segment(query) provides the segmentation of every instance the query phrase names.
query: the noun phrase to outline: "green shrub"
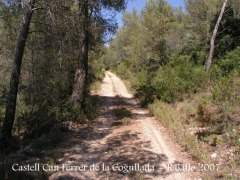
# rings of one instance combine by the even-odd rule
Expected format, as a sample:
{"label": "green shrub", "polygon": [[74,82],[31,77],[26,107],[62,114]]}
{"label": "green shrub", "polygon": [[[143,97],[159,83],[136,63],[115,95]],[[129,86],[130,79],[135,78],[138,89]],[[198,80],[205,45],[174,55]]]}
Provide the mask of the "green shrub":
{"label": "green shrub", "polygon": [[[137,72],[125,73],[125,77],[126,76],[130,75],[131,83],[132,81],[132,86],[136,95],[141,101],[142,105],[146,105],[153,102],[157,99],[169,103],[178,101],[190,96],[193,94],[203,91],[206,87],[208,82],[206,74],[204,72],[203,67],[195,64],[194,63],[190,56],[177,56],[173,57],[169,64],[164,66],[159,67],[156,71],[149,71],[143,68]],[[125,68],[129,67],[123,67],[124,71],[121,72],[126,72]]]}
{"label": "green shrub", "polygon": [[227,143],[232,146],[236,147],[236,149],[239,153],[240,151],[240,127],[236,125],[232,124],[230,124],[226,129],[225,127],[226,134],[225,132],[224,138]]}
{"label": "green shrub", "polygon": [[136,93],[136,97],[139,99],[142,106],[146,106],[149,103],[153,103],[156,98],[156,89],[153,85],[149,84],[150,85],[146,84],[143,84],[138,87],[137,86]]}
{"label": "green shrub", "polygon": [[115,74],[117,74],[123,79],[127,79],[131,78],[132,72],[131,74],[131,69],[129,68],[130,66],[129,61],[125,61],[120,63],[114,68],[113,67],[113,71],[117,73]]}
{"label": "green shrub", "polygon": [[190,58],[183,56],[185,57],[181,57],[173,62],[173,66],[168,66],[159,68],[152,82],[152,86],[155,87],[156,95],[157,99],[159,99],[165,102],[174,102],[183,100],[185,98],[190,96],[195,93],[200,92],[206,88],[206,85],[207,77],[204,72],[202,67],[198,66],[196,66],[188,59]]}
{"label": "green shrub", "polygon": [[204,50],[200,51],[195,51],[197,50],[191,52],[190,50],[191,54],[191,60],[196,64],[200,65],[204,65],[205,64],[206,56],[206,52]]}
{"label": "green shrub", "polygon": [[84,100],[83,107],[83,111],[88,120],[94,120],[99,114],[100,106],[99,108],[99,103],[98,103],[99,101],[97,97],[95,96],[93,96],[87,95]]}
{"label": "green shrub", "polygon": [[179,116],[179,113],[175,111],[176,110],[169,105],[163,102],[159,101],[155,101],[154,103],[149,105],[149,107],[151,111],[155,116],[155,117],[159,119],[163,125],[170,128],[173,133],[177,133],[177,131],[182,131],[180,130],[183,129],[178,127],[182,125],[178,123],[177,120]]}
{"label": "green shrub", "polygon": [[223,58],[216,61],[216,62],[211,69],[211,78],[214,80],[218,80],[229,75],[232,71],[236,71],[236,72],[240,73],[240,47],[237,47],[235,50],[228,52],[227,53]]}
{"label": "green shrub", "polygon": [[56,165],[58,160],[61,156],[61,154],[60,153],[55,151],[56,150],[52,150],[50,151],[46,151],[44,159],[45,159],[47,163],[48,161],[50,165]]}
{"label": "green shrub", "polygon": [[222,80],[217,83],[213,90],[213,98],[215,103],[218,104],[226,103],[232,106],[240,105],[240,80],[239,73],[235,71],[232,71],[229,75],[229,76],[222,78]]}
{"label": "green shrub", "polygon": [[41,137],[35,140],[33,144],[33,147],[37,149],[43,149],[45,150],[47,148],[53,147],[57,144],[62,140],[63,140],[63,132],[67,130],[64,126],[60,124],[56,124],[51,130],[52,131],[47,134],[45,134],[41,135]]}
{"label": "green shrub", "polygon": [[207,101],[207,102],[202,103],[198,105],[197,114],[197,119],[196,117],[197,121],[198,121],[202,123],[202,125],[206,125],[213,124],[213,122],[218,111],[218,108],[211,103]]}
{"label": "green shrub", "polygon": [[101,81],[97,81],[93,82],[90,86],[90,91],[95,91],[96,92],[100,90],[101,88]]}
{"label": "green shrub", "polygon": [[55,107],[54,111],[52,112],[56,113],[56,118],[57,120],[62,122],[63,121],[71,121],[75,122],[79,124],[82,124],[86,122],[87,120],[87,118],[85,114],[84,113],[83,109],[79,109],[73,106],[72,102],[68,101],[64,102],[58,107]]}
{"label": "green shrub", "polygon": [[131,118],[132,116],[131,111],[123,107],[119,108],[114,110],[116,117],[116,118],[122,120],[120,119]]}
{"label": "green shrub", "polygon": [[127,125],[131,123],[131,118],[127,117],[126,117],[122,119],[121,120],[121,121],[123,125]]}
{"label": "green shrub", "polygon": [[30,139],[39,137],[43,134],[48,134],[52,129],[58,122],[58,121],[55,114],[51,113],[46,109],[39,109],[26,114],[20,117],[19,121],[22,119],[26,121],[26,127],[25,134],[25,138],[30,138]]}
{"label": "green shrub", "polygon": [[182,121],[181,114],[179,111],[176,111],[175,107],[160,101],[155,101],[154,103],[149,106],[149,107],[151,111],[158,120],[168,129],[170,133],[176,137],[176,139],[185,149],[186,150],[190,152],[192,156],[199,160],[204,162],[205,156],[201,148],[202,144],[198,142],[197,137],[190,135],[186,129],[185,125]]}

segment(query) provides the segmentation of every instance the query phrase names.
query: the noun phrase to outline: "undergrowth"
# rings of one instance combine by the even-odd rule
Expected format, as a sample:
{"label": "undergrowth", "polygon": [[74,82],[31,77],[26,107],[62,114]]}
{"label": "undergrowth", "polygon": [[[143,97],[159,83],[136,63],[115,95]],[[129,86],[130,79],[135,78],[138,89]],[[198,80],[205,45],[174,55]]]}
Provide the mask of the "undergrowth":
{"label": "undergrowth", "polygon": [[120,107],[122,108],[118,108],[114,110],[116,118],[120,120],[126,119],[127,121],[127,119],[132,117],[131,111],[125,108],[126,107]]}
{"label": "undergrowth", "polygon": [[161,122],[170,132],[175,137],[176,137],[177,142],[181,144],[184,148],[186,150],[190,152],[195,159],[203,161],[206,161],[206,154],[204,154],[201,148],[202,144],[200,144],[195,136],[191,136],[186,130],[184,123],[181,123],[181,119],[183,118],[181,113],[179,112],[173,107],[172,106],[160,101],[157,101],[149,106],[150,109],[156,118],[161,121]]}
{"label": "undergrowth", "polygon": [[[171,134],[175,136],[177,141],[199,162],[206,163],[221,160],[223,165],[221,172],[213,172],[213,177],[218,177],[227,178],[240,176],[240,162],[238,158],[240,153],[240,72],[240,65],[239,61],[240,47],[236,47],[231,51],[227,51],[223,56],[215,57],[209,74],[205,74],[203,66],[205,61],[205,52],[202,50],[192,49],[190,53],[183,53],[177,54],[173,52],[168,57],[168,62],[164,64],[156,64],[155,69],[149,68],[148,63],[155,63],[152,59],[145,58],[143,62],[135,63],[130,55],[125,59],[115,64],[112,68],[121,78],[126,79],[130,82],[132,90],[143,106],[149,106],[152,112],[169,130]],[[217,158],[212,158],[211,154],[217,155]]]}
{"label": "undergrowth", "polygon": [[[240,117],[239,111],[231,111],[231,113],[224,111],[223,108],[213,103],[213,100],[209,94],[199,94],[192,99],[185,100],[185,101],[173,104],[169,104],[159,101],[155,101],[153,104],[149,105],[150,109],[154,115],[169,131],[176,138],[177,142],[199,162],[204,163],[214,163],[221,162],[220,171],[213,172],[213,177],[233,178],[240,175],[240,164],[237,156],[240,152],[240,139],[239,115]],[[212,154],[216,154],[217,159],[211,157]],[[203,178],[206,175],[202,174]]]}

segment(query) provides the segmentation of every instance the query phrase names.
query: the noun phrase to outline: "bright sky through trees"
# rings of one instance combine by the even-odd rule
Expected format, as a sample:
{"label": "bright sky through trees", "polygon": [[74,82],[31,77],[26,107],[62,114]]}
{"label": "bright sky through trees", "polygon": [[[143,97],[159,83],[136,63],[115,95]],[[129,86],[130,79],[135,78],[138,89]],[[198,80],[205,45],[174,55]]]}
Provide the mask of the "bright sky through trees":
{"label": "bright sky through trees", "polygon": [[[127,5],[127,11],[133,11],[131,10],[135,7],[137,10],[141,10],[144,7],[146,0],[129,0],[129,1]],[[168,0],[169,4],[170,4],[175,7],[181,6],[184,7],[184,0]],[[119,28],[121,25],[122,27],[122,13],[118,13],[120,14],[117,14],[117,20]]]}

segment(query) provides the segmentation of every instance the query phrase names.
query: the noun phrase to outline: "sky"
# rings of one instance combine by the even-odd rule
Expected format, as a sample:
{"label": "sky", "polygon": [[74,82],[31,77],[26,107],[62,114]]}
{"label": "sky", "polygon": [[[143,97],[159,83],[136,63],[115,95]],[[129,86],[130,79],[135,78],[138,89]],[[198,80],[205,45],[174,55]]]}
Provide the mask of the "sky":
{"label": "sky", "polygon": [[[138,10],[140,10],[144,7],[146,0],[129,0],[129,1],[127,5],[127,11],[130,11],[131,12],[134,7]],[[173,6],[173,7],[177,7],[180,6],[184,7],[184,0],[167,0],[169,4]],[[122,17],[122,13],[118,13],[116,19],[117,17],[118,26],[121,27],[123,25],[121,17]]]}

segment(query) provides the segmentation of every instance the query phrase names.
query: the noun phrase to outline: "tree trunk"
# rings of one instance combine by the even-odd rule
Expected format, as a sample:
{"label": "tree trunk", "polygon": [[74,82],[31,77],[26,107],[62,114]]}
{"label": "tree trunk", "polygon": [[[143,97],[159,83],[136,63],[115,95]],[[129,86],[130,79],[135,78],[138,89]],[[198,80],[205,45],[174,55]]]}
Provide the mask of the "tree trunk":
{"label": "tree trunk", "polygon": [[73,86],[72,99],[74,106],[80,109],[83,101],[84,91],[86,87],[87,82],[88,70],[88,47],[89,43],[88,38],[88,27],[89,23],[88,16],[88,0],[81,0],[79,3],[79,58],[78,67],[75,73],[74,84]]}
{"label": "tree trunk", "polygon": [[209,73],[209,72],[212,62],[214,51],[215,44],[215,40],[217,35],[218,29],[224,13],[228,0],[224,0],[224,2],[219,16],[213,32],[213,33],[210,44],[210,49],[209,53],[208,58],[205,64],[205,72],[208,73]]}
{"label": "tree trunk", "polygon": [[20,77],[21,67],[24,50],[29,32],[29,28],[33,12],[34,4],[35,4],[35,0],[31,0],[29,3],[24,16],[23,20],[22,29],[19,35],[19,37],[15,53],[13,65],[13,68],[10,81],[10,87],[6,108],[5,119],[3,123],[1,134],[3,139],[5,139],[9,137],[11,137],[11,133],[13,126],[15,116],[16,106],[16,102],[17,98],[19,81]]}

